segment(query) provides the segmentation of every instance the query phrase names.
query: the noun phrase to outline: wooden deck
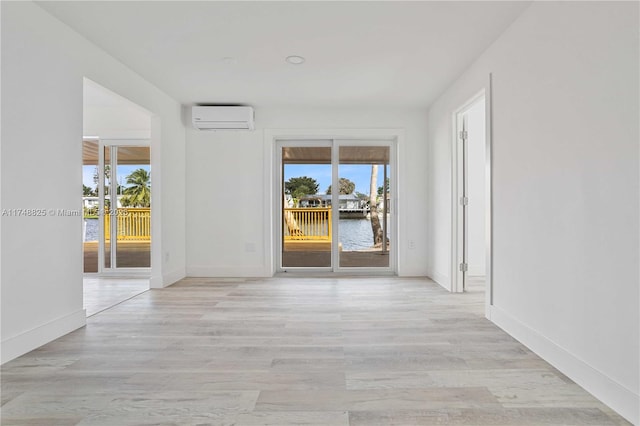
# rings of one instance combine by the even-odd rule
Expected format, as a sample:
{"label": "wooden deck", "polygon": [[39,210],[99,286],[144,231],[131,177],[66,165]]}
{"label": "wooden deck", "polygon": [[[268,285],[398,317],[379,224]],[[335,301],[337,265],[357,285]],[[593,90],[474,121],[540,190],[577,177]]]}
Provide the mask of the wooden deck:
{"label": "wooden deck", "polygon": [[[283,251],[283,267],[331,267],[331,252],[326,250],[318,251],[294,251]],[[389,258],[388,253],[384,254],[380,251],[340,251],[340,267],[389,267]]]}
{"label": "wooden deck", "polygon": [[[116,260],[118,267],[124,268],[145,267],[150,267],[151,251],[150,241],[131,242],[127,241],[118,241],[117,255]],[[98,242],[84,242],[84,273],[96,273],[98,265]],[[106,257],[105,267],[110,267],[109,257]],[[108,242],[105,248],[107,253],[110,249],[110,245]]]}
{"label": "wooden deck", "polygon": [[[287,242],[287,249],[283,253],[283,267],[331,267],[331,260],[330,243],[322,242],[317,242],[310,244],[312,242]],[[118,242],[117,265],[124,268],[143,267],[150,267],[150,242]],[[389,256],[378,251],[344,251],[340,250],[340,267],[389,267]],[[84,242],[84,273],[96,273],[98,262],[98,242]],[[106,244],[106,251],[110,250],[110,244]],[[109,258],[105,265],[109,268]]]}

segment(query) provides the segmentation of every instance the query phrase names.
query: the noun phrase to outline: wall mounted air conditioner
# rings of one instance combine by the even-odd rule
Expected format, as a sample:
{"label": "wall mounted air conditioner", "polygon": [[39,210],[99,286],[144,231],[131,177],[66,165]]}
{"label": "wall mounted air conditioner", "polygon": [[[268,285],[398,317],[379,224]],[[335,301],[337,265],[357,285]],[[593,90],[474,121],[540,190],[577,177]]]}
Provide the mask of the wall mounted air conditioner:
{"label": "wall mounted air conditioner", "polygon": [[192,122],[194,127],[201,130],[254,130],[254,111],[252,107],[238,106],[194,106],[192,109]]}

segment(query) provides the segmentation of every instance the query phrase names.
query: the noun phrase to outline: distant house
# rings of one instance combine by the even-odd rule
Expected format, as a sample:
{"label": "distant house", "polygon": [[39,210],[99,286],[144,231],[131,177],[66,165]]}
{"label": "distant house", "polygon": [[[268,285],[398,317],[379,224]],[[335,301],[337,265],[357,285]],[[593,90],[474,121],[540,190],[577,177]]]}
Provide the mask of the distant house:
{"label": "distant house", "polygon": [[[83,201],[83,207],[90,209],[99,207],[99,197],[95,196],[84,196],[82,197]],[[121,199],[124,195],[117,195],[117,208],[122,208]],[[105,197],[105,201],[107,201],[108,197]]]}
{"label": "distant house", "polygon": [[[339,194],[339,204],[340,218],[360,218],[365,217],[370,210],[366,201],[361,199],[354,194]],[[331,207],[332,202],[332,194],[317,194],[301,198],[299,201],[299,207],[304,208]]]}
{"label": "distant house", "polygon": [[95,208],[99,207],[99,198],[95,196],[84,196],[83,199],[83,207],[91,209],[91,208]]}

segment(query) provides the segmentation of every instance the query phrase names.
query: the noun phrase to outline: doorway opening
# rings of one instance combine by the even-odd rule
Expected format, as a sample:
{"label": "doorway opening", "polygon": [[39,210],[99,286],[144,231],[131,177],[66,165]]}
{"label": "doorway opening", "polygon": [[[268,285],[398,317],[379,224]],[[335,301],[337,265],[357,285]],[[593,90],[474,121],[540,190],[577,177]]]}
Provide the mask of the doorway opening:
{"label": "doorway opening", "polygon": [[151,180],[150,147],[141,144],[146,141],[107,141],[92,139],[84,139],[83,144],[83,245],[84,298],[87,314],[91,315],[140,293],[148,289],[151,261]]}
{"label": "doorway opening", "polygon": [[486,97],[483,91],[460,108],[454,115],[454,125],[455,131],[453,155],[454,160],[453,169],[453,201],[454,223],[453,230],[452,275],[453,279],[452,292],[474,291],[484,291],[489,272],[491,255],[490,248],[490,201],[491,189],[490,182],[489,139],[487,135],[487,118]]}
{"label": "doorway opening", "polygon": [[128,100],[85,78],[84,83],[83,124],[85,136],[82,145],[82,216],[83,278],[84,306],[88,315],[92,315],[149,289],[149,280],[151,273],[151,147],[151,114]]}
{"label": "doorway opening", "polygon": [[279,166],[277,232],[278,250],[277,271],[282,272],[301,270],[364,272],[393,272],[395,267],[394,255],[395,251],[395,212],[392,206],[395,184],[394,173],[395,145],[393,141],[331,140],[276,141]]}

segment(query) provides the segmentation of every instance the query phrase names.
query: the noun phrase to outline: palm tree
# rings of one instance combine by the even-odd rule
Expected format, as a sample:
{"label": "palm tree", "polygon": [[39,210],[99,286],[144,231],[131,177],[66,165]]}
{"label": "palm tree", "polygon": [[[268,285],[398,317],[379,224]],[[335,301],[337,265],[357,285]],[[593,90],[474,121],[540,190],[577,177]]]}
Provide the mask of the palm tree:
{"label": "palm tree", "polygon": [[372,229],[374,245],[381,245],[383,240],[383,232],[378,215],[377,206],[377,187],[378,165],[372,164],[371,176],[370,185],[370,217]]}
{"label": "palm tree", "polygon": [[96,194],[93,189],[83,184],[83,196],[95,196]]}
{"label": "palm tree", "polygon": [[134,171],[126,177],[126,182],[128,186],[124,191],[124,196],[121,201],[123,205],[135,207],[150,207],[150,198],[151,194],[150,183],[150,172],[140,168]]}

